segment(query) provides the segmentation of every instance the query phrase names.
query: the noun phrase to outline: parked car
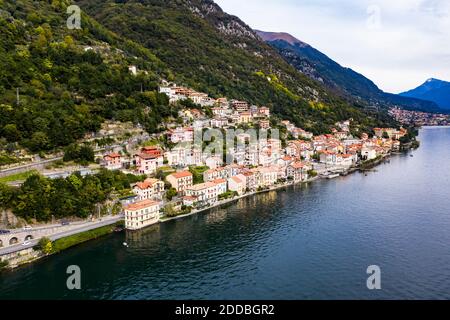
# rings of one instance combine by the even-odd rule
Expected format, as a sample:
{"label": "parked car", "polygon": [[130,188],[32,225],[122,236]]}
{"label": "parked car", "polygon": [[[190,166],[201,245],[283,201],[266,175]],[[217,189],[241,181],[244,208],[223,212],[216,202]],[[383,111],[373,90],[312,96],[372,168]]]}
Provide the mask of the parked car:
{"label": "parked car", "polygon": [[70,222],[66,220],[62,220],[61,223],[62,226],[65,226],[70,225]]}
{"label": "parked car", "polygon": [[27,246],[31,244],[31,242],[27,240],[28,241],[24,241],[22,244],[22,246]]}
{"label": "parked car", "polygon": [[0,235],[3,234],[8,234],[12,232],[9,230],[0,230]]}
{"label": "parked car", "polygon": [[23,230],[32,230],[32,227],[30,226],[25,226],[24,225]]}

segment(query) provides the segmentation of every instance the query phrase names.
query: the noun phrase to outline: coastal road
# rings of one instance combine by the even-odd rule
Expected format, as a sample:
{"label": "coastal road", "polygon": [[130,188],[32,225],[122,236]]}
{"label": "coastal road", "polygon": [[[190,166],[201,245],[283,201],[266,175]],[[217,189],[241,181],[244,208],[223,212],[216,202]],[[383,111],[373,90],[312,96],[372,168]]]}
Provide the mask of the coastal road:
{"label": "coastal road", "polygon": [[[112,217],[108,218],[104,218],[100,221],[97,221],[85,223],[76,228],[64,232],[58,233],[48,236],[49,239],[53,241],[62,238],[77,234],[83,232],[99,228],[105,226],[113,224],[119,221],[124,219],[124,215],[119,215]],[[30,243],[29,245],[25,245],[19,244],[11,246],[4,248],[0,248],[0,256],[12,253],[26,249],[36,246],[40,239],[34,239],[29,241]]]}

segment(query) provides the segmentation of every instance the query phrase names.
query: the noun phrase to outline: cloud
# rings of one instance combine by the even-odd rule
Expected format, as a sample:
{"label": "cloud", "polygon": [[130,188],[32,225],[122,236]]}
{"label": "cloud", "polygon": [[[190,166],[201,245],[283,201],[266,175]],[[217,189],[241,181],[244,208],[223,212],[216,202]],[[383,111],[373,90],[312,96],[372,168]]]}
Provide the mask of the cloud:
{"label": "cloud", "polygon": [[238,16],[254,28],[269,31],[285,31],[310,44],[344,66],[350,67],[370,78],[383,90],[395,93],[411,89],[421,84],[428,78],[432,77],[450,80],[450,1],[446,0],[343,0],[339,1],[329,0],[215,0],[227,12]]}

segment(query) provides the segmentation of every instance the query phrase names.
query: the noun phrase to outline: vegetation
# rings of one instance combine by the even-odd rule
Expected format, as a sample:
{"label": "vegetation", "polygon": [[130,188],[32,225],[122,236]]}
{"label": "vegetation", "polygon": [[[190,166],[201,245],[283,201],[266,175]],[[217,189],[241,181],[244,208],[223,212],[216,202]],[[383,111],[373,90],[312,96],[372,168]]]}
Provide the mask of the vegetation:
{"label": "vegetation", "polygon": [[37,248],[43,252],[43,253],[48,255],[49,254],[53,252],[53,245],[50,239],[46,237],[44,237],[40,239],[37,245]]}
{"label": "vegetation", "polygon": [[53,216],[58,219],[71,216],[83,218],[86,218],[94,212],[97,204],[101,204],[108,200],[113,192],[119,192],[130,189],[132,183],[145,180],[145,176],[136,176],[129,174],[125,174],[119,171],[110,171],[103,169],[94,175],[82,176],[78,173],[75,173],[66,178],[49,179],[38,175],[32,175],[18,188],[14,188],[0,184],[0,207],[12,209],[15,215],[29,221],[32,219],[39,221],[50,221]]}
{"label": "vegetation", "polygon": [[9,262],[5,260],[6,261],[0,260],[0,272],[4,269],[9,265]]}
{"label": "vegetation", "polygon": [[200,166],[194,167],[196,166],[191,166],[190,168],[189,166],[189,170],[193,175],[193,184],[197,184],[202,183],[204,182],[203,173],[210,169],[209,167],[205,166]]}
{"label": "vegetation", "polygon": [[310,178],[313,178],[317,176],[318,174],[316,171],[311,169],[310,171],[309,169],[307,173]]}
{"label": "vegetation", "polygon": [[59,239],[53,242],[53,248],[51,253],[57,253],[66,249],[82,243],[91,240],[104,236],[111,233],[115,227],[121,225],[121,223],[117,223],[116,225],[110,226],[106,226],[76,234],[71,236]]}
{"label": "vegetation", "polygon": [[0,183],[7,183],[12,182],[25,180],[32,175],[38,174],[38,171],[34,170],[32,170],[30,171],[24,172],[11,175],[3,177],[0,177]]}
{"label": "vegetation", "polygon": [[[265,105],[271,108],[273,114],[292,121],[298,126],[317,134],[327,132],[335,122],[352,118],[364,130],[368,128],[378,126],[382,127],[391,120],[386,113],[369,112],[360,105],[340,98],[325,89],[318,83],[306,77],[291,66],[272,48],[259,39],[250,28],[237,18],[225,14],[220,8],[210,1],[190,0],[171,1],[155,0],[131,1],[104,1],[83,0],[78,1],[88,13],[109,29],[150,49],[172,70],[176,72],[171,79],[216,97],[225,96],[236,99],[244,100],[257,105]],[[233,30],[229,32],[222,30],[228,27]]]}
{"label": "vegetation", "polygon": [[169,188],[171,189],[167,190],[166,194],[166,198],[169,202],[170,201],[177,195],[177,190],[174,188]]}
{"label": "vegetation", "polygon": [[238,196],[238,193],[234,191],[229,191],[225,193],[224,193],[218,196],[219,200],[223,200],[232,198]]}
{"label": "vegetation", "polygon": [[[104,120],[109,119],[139,123],[150,132],[158,131],[164,117],[176,115],[177,111],[169,106],[167,96],[156,91],[159,78],[166,75],[168,71],[164,66],[150,51],[131,41],[120,37],[109,31],[87,16],[83,16],[83,30],[69,30],[66,26],[66,7],[71,1],[62,0],[46,1],[1,1],[0,24],[0,32],[2,36],[0,40],[0,138],[6,139],[7,143],[18,143],[32,151],[51,150],[56,147],[68,145],[83,137],[86,132],[97,131]],[[131,74],[128,68],[131,64],[136,65],[139,70],[146,70],[136,75]],[[2,158],[2,163],[10,163],[10,159]]]}
{"label": "vegetation", "polygon": [[64,149],[64,154],[63,161],[66,162],[73,161],[77,163],[83,164],[87,164],[95,161],[95,154],[93,148],[87,145],[70,144],[72,145],[70,145]]}

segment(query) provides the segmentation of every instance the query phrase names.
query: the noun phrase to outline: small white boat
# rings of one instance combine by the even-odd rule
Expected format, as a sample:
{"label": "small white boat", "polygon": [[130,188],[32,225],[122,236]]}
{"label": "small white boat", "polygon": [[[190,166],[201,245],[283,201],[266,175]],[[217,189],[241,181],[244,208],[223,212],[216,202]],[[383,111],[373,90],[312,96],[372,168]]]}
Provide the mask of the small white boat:
{"label": "small white boat", "polygon": [[125,242],[123,242],[123,246],[128,247],[129,247],[127,243]]}
{"label": "small white boat", "polygon": [[340,176],[340,174],[331,174],[327,176],[327,179],[332,179],[336,178]]}

